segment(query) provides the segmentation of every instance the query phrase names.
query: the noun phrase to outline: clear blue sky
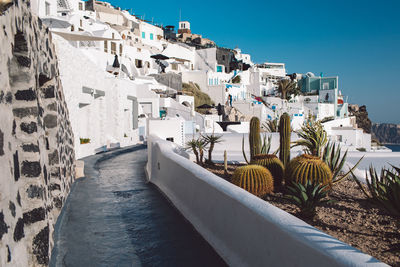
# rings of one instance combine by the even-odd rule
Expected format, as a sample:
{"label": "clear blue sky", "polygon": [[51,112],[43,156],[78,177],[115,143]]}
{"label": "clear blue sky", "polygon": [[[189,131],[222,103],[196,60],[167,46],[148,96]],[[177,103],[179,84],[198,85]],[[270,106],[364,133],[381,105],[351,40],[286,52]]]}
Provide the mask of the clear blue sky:
{"label": "clear blue sky", "polygon": [[311,71],[318,75],[321,71],[326,76],[339,76],[339,86],[343,93],[349,97],[349,102],[367,106],[369,116],[373,122],[383,122],[400,123],[400,0],[362,1],[357,0],[319,1],[242,1],[235,0],[227,1],[208,0],[198,1],[161,1],[157,0],[149,1],[111,0],[112,4],[125,9],[131,9],[137,15],[145,15],[145,19],[166,25],[178,25],[180,8],[183,19],[190,21],[192,32],[200,34],[215,41],[217,45],[233,48],[240,47],[243,53],[250,53],[254,62],[259,63],[266,61],[286,63],[287,73],[304,73]]}

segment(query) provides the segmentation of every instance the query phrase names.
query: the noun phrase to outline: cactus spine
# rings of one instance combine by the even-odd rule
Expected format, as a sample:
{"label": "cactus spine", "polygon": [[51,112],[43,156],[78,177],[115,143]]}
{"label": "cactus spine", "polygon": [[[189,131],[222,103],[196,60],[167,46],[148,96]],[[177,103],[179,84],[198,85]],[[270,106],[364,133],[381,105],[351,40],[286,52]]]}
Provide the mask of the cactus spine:
{"label": "cactus spine", "polygon": [[332,173],[328,165],[324,162],[318,157],[306,154],[304,154],[295,158],[290,162],[286,168],[285,173],[285,182],[288,183],[292,181],[305,185],[309,181],[321,184],[330,186],[332,183]]}
{"label": "cactus spine", "polygon": [[225,149],[224,151],[224,173],[225,177],[228,173],[227,169],[228,171],[227,162],[227,153]]}
{"label": "cactus spine", "polygon": [[250,121],[250,131],[249,135],[250,155],[250,161],[253,160],[254,156],[261,153],[261,147],[260,128],[260,120],[256,117],[252,117]]}
{"label": "cactus spine", "polygon": [[232,178],[232,183],[259,197],[272,192],[274,188],[273,185],[273,178],[270,172],[265,168],[261,166],[257,165],[246,165],[248,166],[243,166],[236,169]]}
{"label": "cactus spine", "polygon": [[274,188],[276,189],[282,186],[283,179],[284,175],[284,166],[283,164],[276,155],[270,154],[259,154],[254,156],[254,160],[250,163],[262,166],[268,169],[271,173],[273,177],[274,183]]}
{"label": "cactus spine", "polygon": [[279,158],[285,167],[289,163],[290,159],[290,147],[291,135],[290,116],[286,113],[284,113],[280,118],[279,124],[280,140],[280,149]]}

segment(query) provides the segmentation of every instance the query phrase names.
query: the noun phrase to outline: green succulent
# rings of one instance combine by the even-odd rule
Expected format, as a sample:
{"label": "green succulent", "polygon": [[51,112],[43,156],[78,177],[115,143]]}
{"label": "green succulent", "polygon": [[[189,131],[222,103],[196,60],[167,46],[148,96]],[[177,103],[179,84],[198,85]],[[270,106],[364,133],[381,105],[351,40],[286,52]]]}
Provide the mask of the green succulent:
{"label": "green succulent", "polygon": [[332,184],[332,173],[328,165],[325,163],[318,157],[307,154],[304,154],[293,158],[285,168],[285,182],[288,184],[293,181],[293,182],[305,184],[309,181],[314,183],[318,183],[324,185],[328,185],[328,188],[331,188]]}
{"label": "green succulent", "polygon": [[316,207],[324,203],[331,203],[333,200],[326,199],[328,190],[326,190],[327,185],[322,185],[318,183],[314,183],[309,180],[304,184],[293,182],[287,186],[287,192],[284,197],[284,198],[288,200],[297,206],[300,210],[299,216],[306,218],[314,218],[316,214]]}
{"label": "green succulent", "polygon": [[284,168],[283,164],[276,155],[272,154],[259,154],[254,156],[254,158],[251,162],[251,164],[259,165],[264,167],[268,169],[271,173],[273,177],[274,183],[274,188],[279,189],[282,185],[284,174]]}
{"label": "green succulent", "polygon": [[400,168],[392,166],[394,170],[390,170],[383,168],[379,176],[374,168],[370,165],[369,172],[369,178],[366,179],[366,186],[362,184],[352,172],[352,176],[360,188],[367,198],[367,199],[381,207],[387,211],[387,212],[396,217],[400,217]]}
{"label": "green succulent", "polygon": [[270,171],[263,167],[258,165],[245,165],[247,166],[238,167],[235,171],[232,177],[232,183],[259,197],[272,192],[274,188],[274,184],[272,175]]}
{"label": "green succulent", "polygon": [[323,161],[328,165],[332,173],[332,184],[335,184],[347,178],[351,173],[353,171],[357,168],[363,157],[346,173],[343,175],[339,177],[339,175],[346,161],[348,151],[346,150],[342,157],[341,153],[341,149],[340,145],[336,146],[336,145],[337,144],[328,142],[328,143],[324,150],[322,157]]}
{"label": "green succulent", "polygon": [[297,132],[297,133],[301,139],[297,141],[295,141],[292,147],[299,146],[303,146],[305,154],[309,154],[314,156],[321,157],[322,149],[324,148],[328,141],[327,137],[327,133],[324,129],[320,121],[315,122],[311,121],[302,127],[301,130]]}

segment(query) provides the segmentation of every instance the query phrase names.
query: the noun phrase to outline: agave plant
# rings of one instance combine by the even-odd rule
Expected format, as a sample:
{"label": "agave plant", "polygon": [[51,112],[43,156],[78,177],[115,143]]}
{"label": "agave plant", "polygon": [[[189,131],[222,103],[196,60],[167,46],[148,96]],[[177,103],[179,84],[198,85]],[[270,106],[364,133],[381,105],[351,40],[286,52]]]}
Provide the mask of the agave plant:
{"label": "agave plant", "polygon": [[400,168],[392,166],[394,170],[390,170],[383,168],[379,177],[374,167],[370,166],[369,171],[369,178],[366,179],[366,186],[359,181],[352,171],[352,176],[362,191],[369,200],[374,203],[386,210],[387,212],[396,217],[400,217]]}
{"label": "agave plant", "polygon": [[209,145],[208,152],[208,157],[207,161],[209,164],[213,164],[212,158],[212,154],[215,144],[223,142],[222,137],[222,135],[216,135],[213,133],[210,135],[208,135],[202,136],[204,141],[206,142],[206,145]]}
{"label": "agave plant", "polygon": [[301,139],[297,141],[295,141],[292,147],[299,146],[303,146],[305,154],[309,154],[314,156],[321,157],[322,150],[328,142],[327,134],[322,125],[319,121],[315,122],[311,121],[302,127],[301,130],[297,132],[297,133]]}
{"label": "agave plant", "polygon": [[351,172],[355,170],[356,169],[363,158],[362,156],[357,163],[346,173],[339,177],[339,175],[346,161],[348,151],[346,150],[342,157],[341,152],[341,148],[339,144],[337,147],[335,143],[328,142],[323,152],[322,159],[329,167],[333,175],[332,180],[332,184],[335,184],[345,179],[350,176]]}
{"label": "agave plant", "polygon": [[329,203],[333,200],[326,199],[328,191],[327,189],[327,185],[324,186],[318,183],[314,183],[310,181],[308,181],[304,184],[292,182],[292,184],[287,186],[287,192],[284,197],[286,199],[290,201],[297,206],[300,210],[299,216],[306,218],[314,218],[316,214],[316,207],[324,203]]}
{"label": "agave plant", "polygon": [[[268,140],[266,135],[264,135],[261,142],[262,146],[261,149],[260,154],[269,154],[271,146],[271,144],[272,136],[270,136],[269,135]],[[244,148],[244,135],[242,138],[242,150],[243,156],[247,164],[250,164],[250,162],[247,158]],[[273,153],[275,154],[279,151],[277,151]]]}

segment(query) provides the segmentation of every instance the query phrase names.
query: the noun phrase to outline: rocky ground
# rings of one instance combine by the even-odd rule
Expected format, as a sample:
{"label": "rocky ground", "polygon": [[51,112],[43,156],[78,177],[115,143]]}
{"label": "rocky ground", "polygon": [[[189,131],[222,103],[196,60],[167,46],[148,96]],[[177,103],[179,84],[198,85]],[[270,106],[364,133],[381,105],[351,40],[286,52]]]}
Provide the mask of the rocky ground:
{"label": "rocky ground", "polygon": [[[391,216],[381,209],[367,201],[365,197],[353,180],[349,179],[341,182],[335,185],[329,195],[334,202],[329,204],[325,204],[317,208],[317,216],[312,220],[304,220],[309,224],[362,251],[392,266],[400,266],[400,223],[399,219]],[[298,216],[298,208],[283,198],[283,193],[278,192],[265,196],[263,199],[293,215]],[[206,166],[207,169],[217,175],[229,181],[234,171],[240,165],[228,165],[228,173],[224,175],[223,164],[217,164],[214,166]]]}

